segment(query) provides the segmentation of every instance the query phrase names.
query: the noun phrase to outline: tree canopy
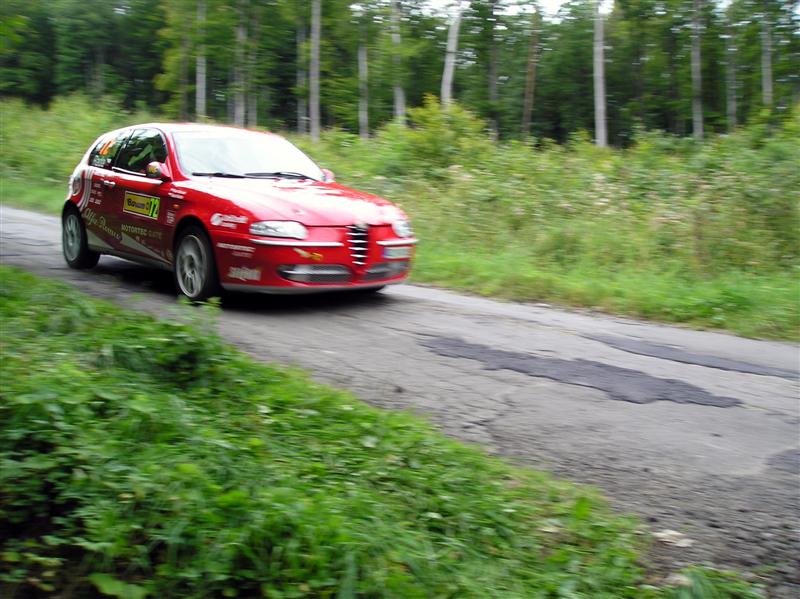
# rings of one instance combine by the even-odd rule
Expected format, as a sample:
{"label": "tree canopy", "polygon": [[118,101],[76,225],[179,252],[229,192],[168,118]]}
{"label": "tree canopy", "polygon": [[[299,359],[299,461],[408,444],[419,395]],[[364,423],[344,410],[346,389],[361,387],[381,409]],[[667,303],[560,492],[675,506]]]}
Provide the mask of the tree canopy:
{"label": "tree canopy", "polygon": [[[129,108],[144,106],[173,118],[194,119],[197,115],[196,86],[205,84],[205,117],[232,122],[246,115],[245,124],[274,128],[299,128],[308,103],[312,0],[200,0],[203,10],[198,12],[198,0],[6,0],[0,7],[0,94],[47,105],[58,94],[82,92],[96,98],[113,96]],[[691,34],[693,13],[699,15],[703,121],[707,131],[724,132],[766,110],[784,114],[800,97],[800,12],[796,0],[737,0],[724,4],[703,0],[695,12],[692,0],[616,0],[605,20],[604,62],[609,143],[625,145],[639,127],[686,135],[692,132]],[[530,115],[530,134],[563,142],[578,131],[595,132],[592,76],[594,0],[567,0],[555,15],[531,18],[536,1],[474,0],[462,3],[453,86],[453,99],[488,120],[502,139],[522,136],[524,100],[530,60],[536,60],[534,95]],[[400,83],[409,107],[422,105],[426,96],[440,93],[449,26],[455,6],[429,0],[365,0],[356,4],[340,0],[321,0],[320,99],[321,125],[359,132],[359,98],[367,97],[368,123],[373,129],[393,119],[395,86]],[[359,86],[358,52],[367,54],[368,79]],[[392,6],[400,12],[399,38],[393,39]]]}

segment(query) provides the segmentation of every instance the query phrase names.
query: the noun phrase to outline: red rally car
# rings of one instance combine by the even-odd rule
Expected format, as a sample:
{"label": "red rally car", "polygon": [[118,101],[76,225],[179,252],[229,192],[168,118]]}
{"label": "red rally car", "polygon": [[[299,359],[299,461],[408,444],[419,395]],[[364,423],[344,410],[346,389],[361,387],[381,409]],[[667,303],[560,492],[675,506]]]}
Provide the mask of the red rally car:
{"label": "red rally car", "polygon": [[192,124],[145,124],[113,131],[98,138],[72,173],[62,216],[63,254],[72,268],[92,268],[103,253],[172,270],[178,291],[192,300],[203,300],[223,289],[276,293],[300,293],[347,289],[377,289],[407,278],[416,240],[404,212],[386,200],[336,184],[330,171],[322,169],[291,143],[278,135],[229,127]]}

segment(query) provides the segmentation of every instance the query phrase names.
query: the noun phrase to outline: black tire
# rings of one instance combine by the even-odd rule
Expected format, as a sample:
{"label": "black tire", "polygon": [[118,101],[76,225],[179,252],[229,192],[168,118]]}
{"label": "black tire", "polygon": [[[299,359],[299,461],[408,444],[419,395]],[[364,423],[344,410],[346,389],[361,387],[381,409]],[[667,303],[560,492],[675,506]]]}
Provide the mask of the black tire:
{"label": "black tire", "polygon": [[86,230],[80,213],[76,207],[68,206],[64,211],[62,217],[62,251],[67,264],[73,269],[89,269],[95,267],[99,260],[100,254],[88,248]]}
{"label": "black tire", "polygon": [[176,287],[179,293],[193,302],[200,302],[218,294],[219,288],[215,261],[208,235],[202,228],[191,224],[182,231],[175,245],[174,257],[173,274]]}

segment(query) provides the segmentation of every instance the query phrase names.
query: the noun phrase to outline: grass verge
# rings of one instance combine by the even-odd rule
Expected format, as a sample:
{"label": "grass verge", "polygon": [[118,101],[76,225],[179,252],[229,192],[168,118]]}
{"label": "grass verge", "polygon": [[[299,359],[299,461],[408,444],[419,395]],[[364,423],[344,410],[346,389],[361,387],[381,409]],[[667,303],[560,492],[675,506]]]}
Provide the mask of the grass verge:
{"label": "grass verge", "polygon": [[0,307],[3,359],[0,365],[0,593],[4,597],[60,596],[171,597],[587,597],[758,597],[754,590],[727,574],[695,571],[678,590],[646,586],[638,561],[644,542],[634,520],[613,514],[594,491],[509,465],[441,436],[412,416],[370,408],[348,394],[314,384],[301,372],[258,364],[223,343],[210,331],[214,310],[189,310],[163,322],[82,295],[62,284],[43,280],[14,269],[0,266]]}

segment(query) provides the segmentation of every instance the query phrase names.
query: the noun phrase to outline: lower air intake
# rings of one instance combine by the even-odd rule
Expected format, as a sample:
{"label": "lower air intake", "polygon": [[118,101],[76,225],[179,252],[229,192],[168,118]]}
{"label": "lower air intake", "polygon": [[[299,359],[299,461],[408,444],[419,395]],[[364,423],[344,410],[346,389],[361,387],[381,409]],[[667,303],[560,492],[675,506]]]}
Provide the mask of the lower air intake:
{"label": "lower air intake", "polygon": [[380,263],[370,267],[364,276],[362,281],[375,281],[395,277],[406,272],[409,266],[407,261],[398,261],[396,262],[392,262]]}
{"label": "lower air intake", "polygon": [[285,265],[278,268],[279,275],[288,280],[296,282],[308,283],[327,284],[347,283],[351,281],[352,277],[350,270],[346,267],[341,265],[307,264],[301,264],[299,265]]}

